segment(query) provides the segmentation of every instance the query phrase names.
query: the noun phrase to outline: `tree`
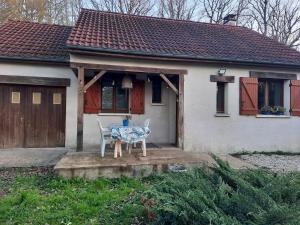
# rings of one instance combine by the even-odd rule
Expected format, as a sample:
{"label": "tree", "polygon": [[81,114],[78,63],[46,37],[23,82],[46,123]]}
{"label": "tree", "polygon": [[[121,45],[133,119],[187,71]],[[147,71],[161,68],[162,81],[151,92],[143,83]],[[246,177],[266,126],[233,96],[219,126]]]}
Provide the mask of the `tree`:
{"label": "tree", "polygon": [[140,15],[148,15],[153,8],[154,4],[151,0],[90,0],[90,2],[95,9],[99,10],[103,10],[113,12],[117,12],[129,14]]}
{"label": "tree", "polygon": [[271,17],[269,21],[269,31],[268,35],[272,38],[291,47],[296,47],[300,46],[300,2],[284,2],[271,5],[272,9],[272,13]]}
{"label": "tree", "polygon": [[253,21],[256,30],[261,33],[265,35],[269,34],[268,33],[269,24],[273,13],[273,8],[277,6],[274,6],[278,4],[280,0],[252,0],[250,3],[251,7],[249,16]]}
{"label": "tree", "polygon": [[158,16],[163,17],[175,19],[188,20],[192,20],[197,9],[198,4],[198,0],[161,0],[159,1],[158,10]]}
{"label": "tree", "polygon": [[85,2],[87,1],[81,0],[66,0],[68,1],[68,5],[65,7],[67,7],[69,11],[68,16],[70,19],[70,24],[75,24],[75,23],[80,12],[81,8],[85,7]]}
{"label": "tree", "polygon": [[248,19],[247,12],[249,9],[249,5],[251,0],[238,0],[235,5],[236,10],[235,10],[237,21],[236,20],[237,25],[241,25],[245,26],[249,21]]}
{"label": "tree", "polygon": [[229,14],[234,12],[233,11],[234,7],[233,6],[233,1],[235,0],[202,0],[203,7],[203,11],[204,15],[208,20],[211,23],[222,23],[224,17]]}
{"label": "tree", "polygon": [[0,0],[0,24],[4,21],[8,19],[9,19],[10,12],[9,11],[11,10],[11,6],[9,1],[7,0]]}
{"label": "tree", "polygon": [[0,0],[0,23],[8,19],[23,20],[35,22],[41,22],[61,24],[70,25],[74,24],[76,20],[80,10],[84,5],[84,0]]}
{"label": "tree", "polygon": [[252,28],[263,34],[272,38],[280,42],[292,47],[296,47],[300,45],[299,41],[300,37],[300,6],[299,2],[280,0],[252,0],[250,4],[251,6],[251,12],[249,16],[252,18],[253,24]]}
{"label": "tree", "polygon": [[249,1],[251,0],[201,0],[203,11],[204,16],[203,19],[206,20],[211,23],[221,23],[223,22],[223,18],[229,14],[235,14],[237,19],[236,23],[239,25],[243,25],[248,21],[246,20],[244,21],[246,14],[245,16],[245,11],[248,10],[249,6]]}

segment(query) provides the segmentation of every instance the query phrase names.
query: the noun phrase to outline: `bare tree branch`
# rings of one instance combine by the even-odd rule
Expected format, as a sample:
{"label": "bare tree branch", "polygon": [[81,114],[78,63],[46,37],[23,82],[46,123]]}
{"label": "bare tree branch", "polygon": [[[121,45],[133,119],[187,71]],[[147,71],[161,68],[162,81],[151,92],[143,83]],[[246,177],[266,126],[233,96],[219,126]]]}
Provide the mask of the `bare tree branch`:
{"label": "bare tree branch", "polygon": [[227,15],[234,12],[234,0],[202,0],[203,9],[203,13],[210,23],[222,23],[224,17]]}
{"label": "bare tree branch", "polygon": [[198,4],[198,0],[160,0],[158,6],[158,16],[168,18],[186,20],[191,20],[194,16],[197,9]]}
{"label": "bare tree branch", "polygon": [[296,47],[300,45],[300,6],[299,2],[281,2],[278,0],[277,4],[272,5],[272,13],[269,25],[270,29],[268,35],[272,38],[291,47]]}
{"label": "bare tree branch", "polygon": [[154,4],[152,0],[89,0],[93,7],[94,8],[98,10],[103,10],[113,12],[119,12],[128,14],[141,15],[148,15],[154,6]]}

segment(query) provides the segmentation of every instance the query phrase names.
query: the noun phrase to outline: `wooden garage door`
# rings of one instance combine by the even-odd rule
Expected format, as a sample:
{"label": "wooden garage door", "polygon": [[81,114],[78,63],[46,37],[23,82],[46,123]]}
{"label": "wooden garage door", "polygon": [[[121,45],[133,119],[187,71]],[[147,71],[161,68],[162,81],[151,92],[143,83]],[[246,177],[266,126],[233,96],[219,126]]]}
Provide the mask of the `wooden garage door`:
{"label": "wooden garage door", "polygon": [[1,84],[0,89],[0,148],[29,147],[63,147],[65,144],[65,129],[66,87],[60,87],[29,86]]}

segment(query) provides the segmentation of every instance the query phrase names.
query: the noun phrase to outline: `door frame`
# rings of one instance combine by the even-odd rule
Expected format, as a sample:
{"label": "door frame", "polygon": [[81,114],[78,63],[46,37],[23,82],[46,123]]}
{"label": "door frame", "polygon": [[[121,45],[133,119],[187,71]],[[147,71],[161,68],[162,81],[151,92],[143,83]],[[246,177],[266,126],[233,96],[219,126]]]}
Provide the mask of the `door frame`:
{"label": "door frame", "polygon": [[[64,126],[65,131],[64,131],[66,136],[66,121],[67,115],[66,117],[67,97],[67,92],[66,87],[70,87],[71,81],[71,79],[67,78],[62,78],[42,77],[29,76],[19,75],[0,75],[0,84],[16,85],[29,86],[39,86],[58,87],[65,87],[65,111],[64,109],[65,122]],[[64,141],[65,143],[65,138]]]}

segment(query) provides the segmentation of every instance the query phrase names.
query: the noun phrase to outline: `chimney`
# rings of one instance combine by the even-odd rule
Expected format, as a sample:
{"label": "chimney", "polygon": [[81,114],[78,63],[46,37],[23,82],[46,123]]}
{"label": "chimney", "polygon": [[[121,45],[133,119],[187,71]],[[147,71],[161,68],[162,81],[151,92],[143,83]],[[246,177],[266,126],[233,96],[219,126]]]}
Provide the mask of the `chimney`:
{"label": "chimney", "polygon": [[223,24],[226,25],[236,26],[237,16],[236,14],[229,14],[223,18]]}

